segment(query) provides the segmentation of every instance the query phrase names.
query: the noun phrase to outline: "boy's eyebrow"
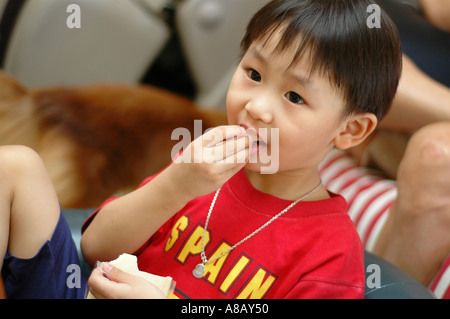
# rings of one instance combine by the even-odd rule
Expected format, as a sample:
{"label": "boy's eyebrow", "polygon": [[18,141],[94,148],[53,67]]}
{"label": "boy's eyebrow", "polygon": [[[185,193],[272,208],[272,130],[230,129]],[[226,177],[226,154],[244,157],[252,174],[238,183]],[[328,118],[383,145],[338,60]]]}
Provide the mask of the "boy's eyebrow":
{"label": "boy's eyebrow", "polygon": [[259,50],[254,47],[253,47],[249,49],[249,53],[255,58],[259,60],[262,64],[267,65],[267,60],[260,52],[260,50]]}
{"label": "boy's eyebrow", "polygon": [[[312,89],[313,87],[313,83],[310,78],[299,74],[295,72],[288,72],[290,75],[292,77],[299,82],[302,86],[307,87]],[[263,55],[261,54],[261,50],[254,47],[249,49],[249,53],[255,58],[259,60],[259,62],[265,65],[269,63],[267,58]]]}
{"label": "boy's eyebrow", "polygon": [[290,75],[299,82],[300,82],[302,86],[312,89],[314,88],[313,83],[310,79],[310,78],[297,74],[293,72],[290,72]]}

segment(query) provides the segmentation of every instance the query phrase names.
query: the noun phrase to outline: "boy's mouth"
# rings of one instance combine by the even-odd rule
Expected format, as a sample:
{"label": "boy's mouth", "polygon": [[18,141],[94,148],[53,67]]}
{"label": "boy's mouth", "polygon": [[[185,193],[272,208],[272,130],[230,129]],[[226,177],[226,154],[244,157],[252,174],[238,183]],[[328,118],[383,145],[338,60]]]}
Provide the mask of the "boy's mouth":
{"label": "boy's mouth", "polygon": [[259,136],[258,132],[255,128],[246,126],[247,125],[241,124],[240,126],[244,128],[246,130],[247,134],[251,136],[253,140],[252,146],[255,147],[257,152],[260,148],[267,147],[267,143]]}

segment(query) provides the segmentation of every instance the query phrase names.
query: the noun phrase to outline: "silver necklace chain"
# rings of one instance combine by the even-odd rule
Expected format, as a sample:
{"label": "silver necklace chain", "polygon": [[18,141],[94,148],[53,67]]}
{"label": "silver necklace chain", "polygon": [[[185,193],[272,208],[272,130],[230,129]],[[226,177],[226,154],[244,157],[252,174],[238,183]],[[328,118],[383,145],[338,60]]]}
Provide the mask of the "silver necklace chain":
{"label": "silver necklace chain", "polygon": [[213,262],[219,259],[255,235],[261,231],[269,225],[279,217],[288,211],[293,207],[299,202],[304,200],[310,196],[322,186],[322,180],[318,185],[309,192],[296,200],[284,209],[274,216],[268,221],[250,234],[224,252],[212,259],[208,260],[205,253],[205,241],[206,233],[210,218],[218,196],[221,190],[221,187],[216,191],[213,199],[210,206],[205,224],[204,230],[202,238],[202,246],[201,255],[202,263],[196,266],[193,273],[195,277],[199,278],[203,277],[203,274],[205,270],[205,265]]}

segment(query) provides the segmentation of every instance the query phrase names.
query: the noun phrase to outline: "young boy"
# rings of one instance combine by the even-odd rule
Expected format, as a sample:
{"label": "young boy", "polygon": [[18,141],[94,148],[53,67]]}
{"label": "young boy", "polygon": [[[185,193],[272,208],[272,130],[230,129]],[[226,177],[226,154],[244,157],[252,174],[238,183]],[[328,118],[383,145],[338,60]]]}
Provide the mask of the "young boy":
{"label": "young boy", "polygon": [[[371,133],[390,106],[396,90],[401,70],[401,49],[395,26],[383,11],[380,16],[380,28],[370,28],[367,23],[370,1],[275,0],[266,5],[251,20],[242,43],[242,59],[231,82],[227,97],[227,112],[230,126],[216,128],[193,141],[181,155],[182,160],[172,164],[159,174],[149,179],[137,190],[120,198],[108,201],[86,223],[81,244],[85,258],[92,263],[98,260],[111,260],[124,252],[137,254],[140,269],[161,276],[172,276],[177,283],[175,296],[181,298],[362,298],[364,290],[363,252],[360,240],[346,211],[346,204],[343,198],[328,191],[322,186],[318,172],[318,165],[331,148],[347,149],[360,143]],[[128,296],[122,287],[94,272],[89,284],[100,297]],[[269,154],[279,153],[276,173],[260,174],[264,166],[260,155],[265,148]],[[152,291],[143,289],[148,297],[161,297]],[[203,161],[194,160],[201,153]]]}

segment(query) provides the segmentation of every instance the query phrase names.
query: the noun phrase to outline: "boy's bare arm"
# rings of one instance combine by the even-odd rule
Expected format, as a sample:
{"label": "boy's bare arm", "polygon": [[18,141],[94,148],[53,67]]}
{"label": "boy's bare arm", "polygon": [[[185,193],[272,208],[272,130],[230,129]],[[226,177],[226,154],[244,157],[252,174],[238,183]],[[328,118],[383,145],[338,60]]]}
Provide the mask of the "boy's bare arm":
{"label": "boy's bare arm", "polygon": [[182,192],[178,192],[178,188],[168,175],[169,171],[165,171],[144,186],[105,205],[97,214],[82,236],[81,245],[84,256],[88,263],[93,264],[98,260],[107,261],[115,259],[122,253],[133,253],[143,245],[159,227],[179,210],[190,200]]}
{"label": "boy's bare arm", "polygon": [[[251,139],[241,127],[230,126],[216,128],[192,142],[183,155],[185,161],[174,163],[162,172],[146,185],[105,205],[97,214],[83,234],[81,245],[84,256],[88,263],[93,264],[98,260],[107,261],[117,258],[121,253],[134,253],[170,218],[185,206],[187,202],[198,196],[209,194],[217,189],[247,163],[235,160],[224,163],[225,159],[231,156],[239,158],[243,152],[248,160]],[[202,152],[203,162],[194,162],[193,155]],[[216,139],[217,133],[224,138]],[[211,153],[211,148],[215,149]]]}

